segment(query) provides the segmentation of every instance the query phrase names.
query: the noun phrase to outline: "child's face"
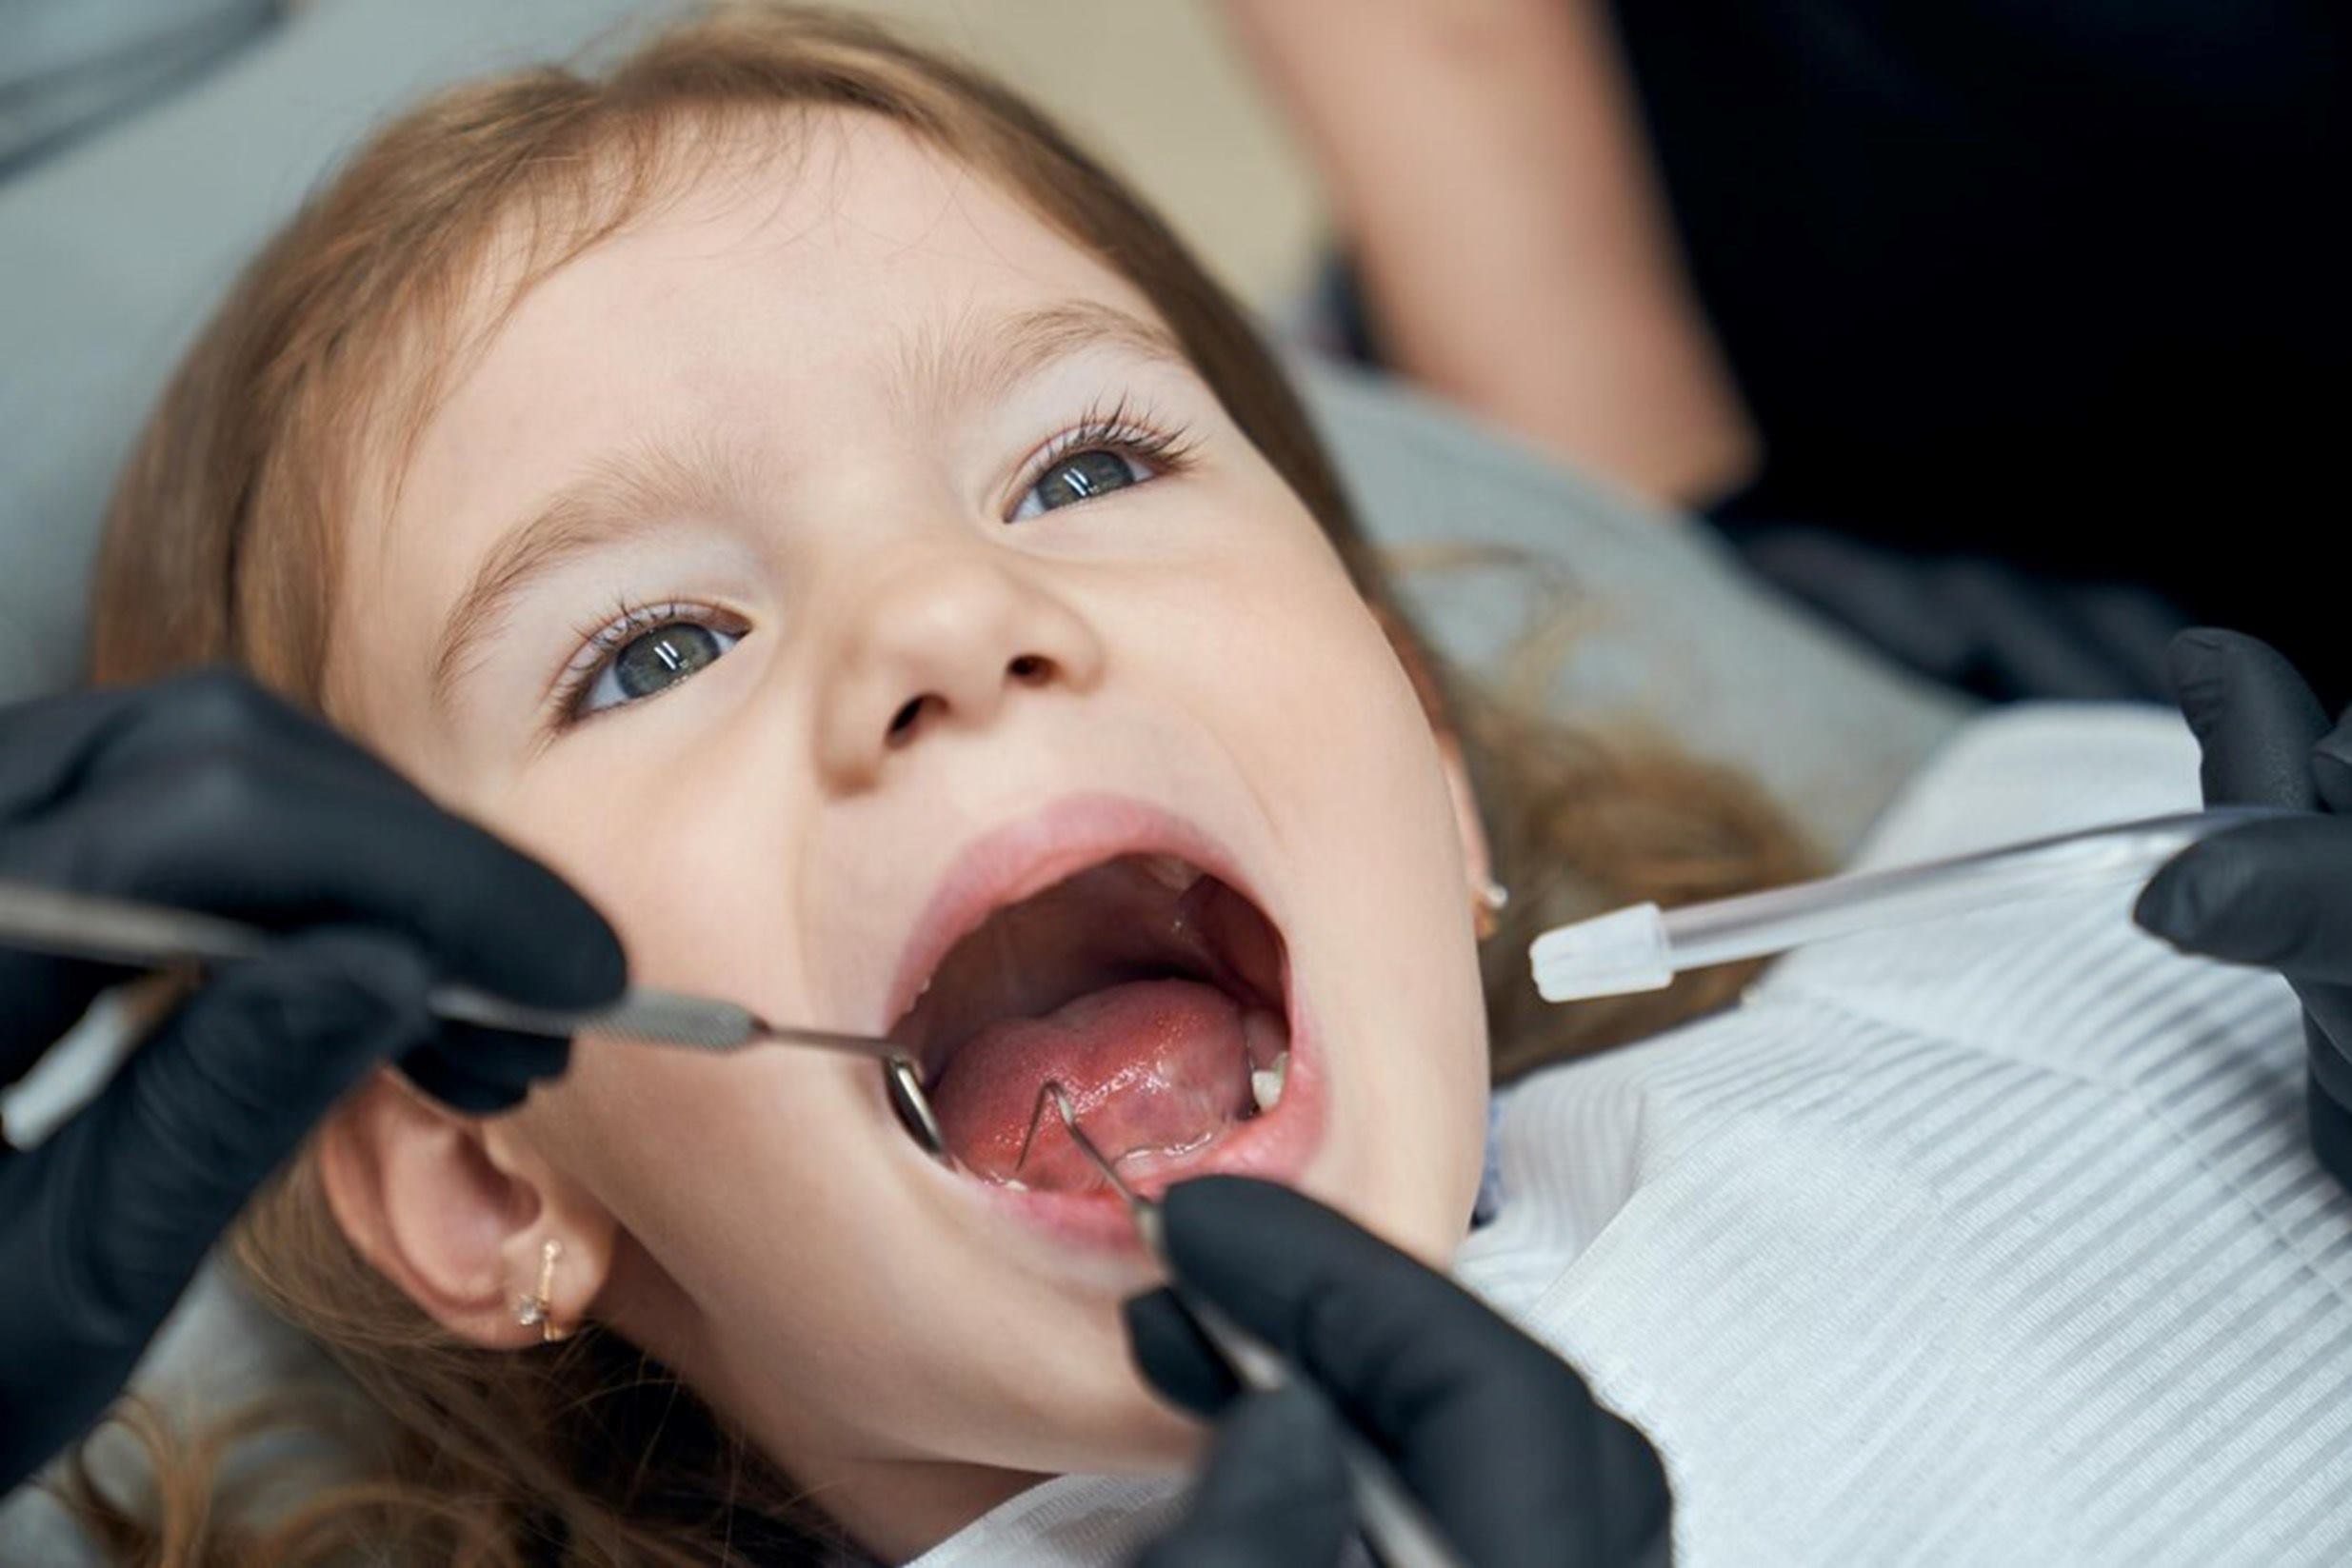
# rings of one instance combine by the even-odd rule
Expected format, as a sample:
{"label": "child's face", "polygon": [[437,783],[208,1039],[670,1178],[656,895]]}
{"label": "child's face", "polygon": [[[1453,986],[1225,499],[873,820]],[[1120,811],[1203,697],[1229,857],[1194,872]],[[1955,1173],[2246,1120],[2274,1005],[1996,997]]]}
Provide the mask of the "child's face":
{"label": "child's face", "polygon": [[[916,1039],[968,1161],[1005,1175],[1042,1078],[1062,1077],[1106,1141],[1203,1148],[1138,1160],[1135,1171],[1247,1169],[1292,1181],[1432,1259],[1459,1239],[1479,1166],[1486,1057],[1454,781],[1398,660],[1313,519],[1171,347],[1148,300],[995,189],[874,119],[844,117],[761,173],[731,169],[557,271],[524,297],[427,426],[389,514],[356,526],[331,671],[346,717],[431,790],[558,867],[613,920],[639,982],[734,999],[775,1020]],[[894,1122],[870,1062],[775,1047],[723,1058],[589,1039],[512,1127],[621,1238],[596,1310],[681,1368],[812,1485],[967,1464],[1041,1473],[1166,1464],[1183,1439],[1127,1369],[1115,1302],[1154,1280],[1106,1195],[1072,1196],[1067,1146],[1041,1140],[1024,1193],[933,1165]],[[1134,865],[1100,875],[960,951],[911,1022],[899,1018],[947,942],[1003,898],[1134,847],[1217,864],[1247,900],[1206,882],[1183,899]],[[525,1225],[533,1200],[508,1197],[435,1225]],[[1291,1051],[1282,1100],[1252,1120],[1249,1080]],[[450,624],[487,572],[499,596],[466,640]]]}

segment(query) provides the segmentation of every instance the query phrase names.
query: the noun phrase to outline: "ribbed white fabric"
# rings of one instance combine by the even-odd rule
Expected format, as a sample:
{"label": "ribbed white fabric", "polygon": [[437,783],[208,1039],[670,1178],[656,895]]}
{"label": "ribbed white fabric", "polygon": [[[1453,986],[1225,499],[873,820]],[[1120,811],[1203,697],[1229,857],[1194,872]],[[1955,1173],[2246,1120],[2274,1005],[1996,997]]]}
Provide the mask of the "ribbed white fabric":
{"label": "ribbed white fabric", "polygon": [[[1822,945],[1782,961],[1738,1009],[1605,1059],[1545,1072],[1513,1092],[1500,1126],[1504,1206],[1461,1254],[1463,1280],[1584,1370],[1601,1398],[1652,1434],[1675,1486],[1677,1561],[1686,1564],[2329,1564],[2352,1561],[2352,1206],[2304,1150],[2300,1014],[2277,978],[2183,960],[2130,926],[2124,896],[2091,896]],[[1971,724],[1933,761],[1872,840],[1865,862],[1900,862],[2196,804],[2196,751],[2176,717],[2148,709],[2049,705],[2007,710]],[[1068,1476],[1015,1499],[920,1559],[924,1568],[1119,1562],[1171,1516],[1170,1485]]]}

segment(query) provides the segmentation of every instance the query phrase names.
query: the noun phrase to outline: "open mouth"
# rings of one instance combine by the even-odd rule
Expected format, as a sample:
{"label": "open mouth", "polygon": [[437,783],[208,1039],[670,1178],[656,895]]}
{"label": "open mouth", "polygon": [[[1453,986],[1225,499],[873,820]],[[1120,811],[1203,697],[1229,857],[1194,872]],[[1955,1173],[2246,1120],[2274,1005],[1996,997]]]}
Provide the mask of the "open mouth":
{"label": "open mouth", "polygon": [[1089,1138],[1127,1179],[1155,1185],[1207,1159],[1232,1132],[1279,1107],[1287,1082],[1290,1045],[1285,945],[1273,923],[1246,894],[1178,855],[1126,853],[1103,860],[989,914],[951,946],[890,1034],[913,1055],[950,1154],[976,1178],[1028,1192],[1085,1192],[1104,1185],[1050,1109],[1039,1116],[1042,1087],[1059,1082]]}

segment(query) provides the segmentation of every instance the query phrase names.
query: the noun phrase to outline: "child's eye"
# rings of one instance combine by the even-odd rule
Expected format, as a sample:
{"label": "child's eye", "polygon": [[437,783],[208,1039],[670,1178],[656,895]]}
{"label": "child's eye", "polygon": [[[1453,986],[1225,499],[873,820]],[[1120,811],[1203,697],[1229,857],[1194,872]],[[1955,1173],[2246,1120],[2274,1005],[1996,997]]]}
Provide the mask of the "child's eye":
{"label": "child's eye", "polygon": [[559,706],[566,721],[572,721],[645,700],[683,683],[733,649],[745,632],[728,628],[690,616],[704,613],[674,605],[656,610],[626,609],[616,621],[590,636],[568,675]]}
{"label": "child's eye", "polygon": [[1146,411],[1133,411],[1122,401],[1105,413],[1089,412],[1076,427],[1053,440],[1030,465],[1028,481],[1005,520],[1019,522],[1186,469],[1195,449],[1181,428],[1170,431]]}
{"label": "child's eye", "polygon": [[1122,451],[1097,447],[1061,458],[1024,492],[1009,520],[1020,521],[1113,490],[1145,482],[1154,476],[1134,458]]}

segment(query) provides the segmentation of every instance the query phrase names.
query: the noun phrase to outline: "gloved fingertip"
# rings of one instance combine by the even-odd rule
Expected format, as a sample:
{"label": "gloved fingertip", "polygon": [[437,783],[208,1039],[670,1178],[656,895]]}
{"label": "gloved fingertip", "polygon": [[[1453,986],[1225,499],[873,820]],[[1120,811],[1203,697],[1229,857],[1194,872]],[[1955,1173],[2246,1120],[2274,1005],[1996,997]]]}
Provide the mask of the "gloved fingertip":
{"label": "gloved fingertip", "polygon": [[1163,1289],[1135,1297],[1123,1303],[1123,1315],[1135,1364],[1147,1382],[1173,1404],[1195,1415],[1211,1419],[1226,1408],[1240,1391],[1229,1368],[1170,1290]]}
{"label": "gloved fingertip", "polygon": [[574,1004],[583,1007],[602,1007],[620,999],[628,982],[627,956],[619,938],[608,922],[590,909],[592,918],[582,933],[572,959],[576,971],[573,981],[579,1001]]}
{"label": "gloved fingertip", "polygon": [[2342,1185],[2352,1189],[2352,1110],[2335,1098],[2316,1074],[2309,1078],[2306,1087],[2306,1113],[2309,1141],[2316,1160]]}
{"label": "gloved fingertip", "polygon": [[453,1109],[473,1116],[495,1115],[522,1102],[535,1082],[560,1077],[568,1066],[570,1044],[565,1039],[456,1023],[442,1023],[432,1040],[402,1057],[399,1065],[411,1083]]}
{"label": "gloved fingertip", "polygon": [[2167,647],[2167,660],[2177,663],[2181,661],[2201,662],[2211,658],[2226,647],[2233,639],[2241,635],[2220,627],[2202,625],[2182,629],[2173,636]]}
{"label": "gloved fingertip", "polygon": [[541,872],[547,883],[530,924],[525,931],[512,931],[504,923],[485,939],[495,943],[502,982],[494,988],[530,1005],[565,1010],[589,1010],[616,1002],[628,985],[628,957],[617,934],[594,905],[551,872]]}
{"label": "gloved fingertip", "polygon": [[1345,1223],[1335,1215],[1322,1209],[1293,1188],[1258,1179],[1220,1174],[1189,1179],[1171,1185],[1161,1199],[1164,1224],[1174,1265],[1188,1281],[1194,1274],[1211,1275],[1236,1263],[1233,1272],[1248,1275],[1258,1258],[1268,1251],[1279,1253],[1295,1244],[1297,1227]]}
{"label": "gloved fingertip", "polygon": [[1362,1286],[1375,1274],[1385,1278],[1391,1265],[1414,1266],[1345,1217],[1285,1184],[1239,1176],[1216,1175],[1180,1181],[1163,1194],[1162,1212],[1168,1260],[1178,1281],[1232,1316],[1240,1324],[1281,1344],[1296,1332],[1302,1300],[1329,1290],[1343,1278]]}
{"label": "gloved fingertip", "polygon": [[2195,844],[2162,866],[2138,896],[2132,910],[2134,922],[2148,932],[2179,948],[2195,950],[2198,933],[2204,927],[2208,905],[2198,871],[2199,862]]}
{"label": "gloved fingertip", "polygon": [[2199,713],[2210,713],[2236,690],[2294,692],[2308,700],[2308,689],[2293,664],[2269,644],[2247,633],[2200,626],[2175,634],[2166,650],[2167,673],[2193,724]]}
{"label": "gloved fingertip", "polygon": [[2212,627],[2192,627],[2177,633],[2167,645],[2165,659],[2167,673],[2175,697],[2193,728],[2201,727],[2201,721],[2214,710],[2217,684],[2233,634]]}
{"label": "gloved fingertip", "polygon": [[2317,804],[2310,749],[2328,730],[2326,715],[2295,667],[2270,645],[2242,633],[2201,628],[2177,635],[2168,650],[2168,665],[2182,714],[2199,742],[2201,789],[2206,804],[2254,804],[2307,811]]}
{"label": "gloved fingertip", "polygon": [[430,1017],[427,1002],[431,982],[429,965],[414,944],[383,931],[355,927],[327,927],[289,940],[282,950],[287,962],[277,966],[283,974],[301,975],[301,990],[317,995],[325,1005],[338,1000],[346,1005],[392,1017],[422,1021]]}
{"label": "gloved fingertip", "polygon": [[528,1087],[498,1078],[487,1078],[464,1069],[433,1043],[404,1053],[397,1062],[400,1072],[412,1085],[451,1111],[469,1117],[492,1117],[515,1107],[526,1097]]}
{"label": "gloved fingertip", "polygon": [[433,1046],[442,1056],[476,1076],[508,1084],[519,1098],[534,1081],[561,1076],[569,1064],[570,1042],[564,1038],[462,1023],[443,1023]]}
{"label": "gloved fingertip", "polygon": [[2314,747],[2311,764],[2315,785],[2322,804],[2331,812],[2341,815],[2352,815],[2352,718],[2348,720]]}

